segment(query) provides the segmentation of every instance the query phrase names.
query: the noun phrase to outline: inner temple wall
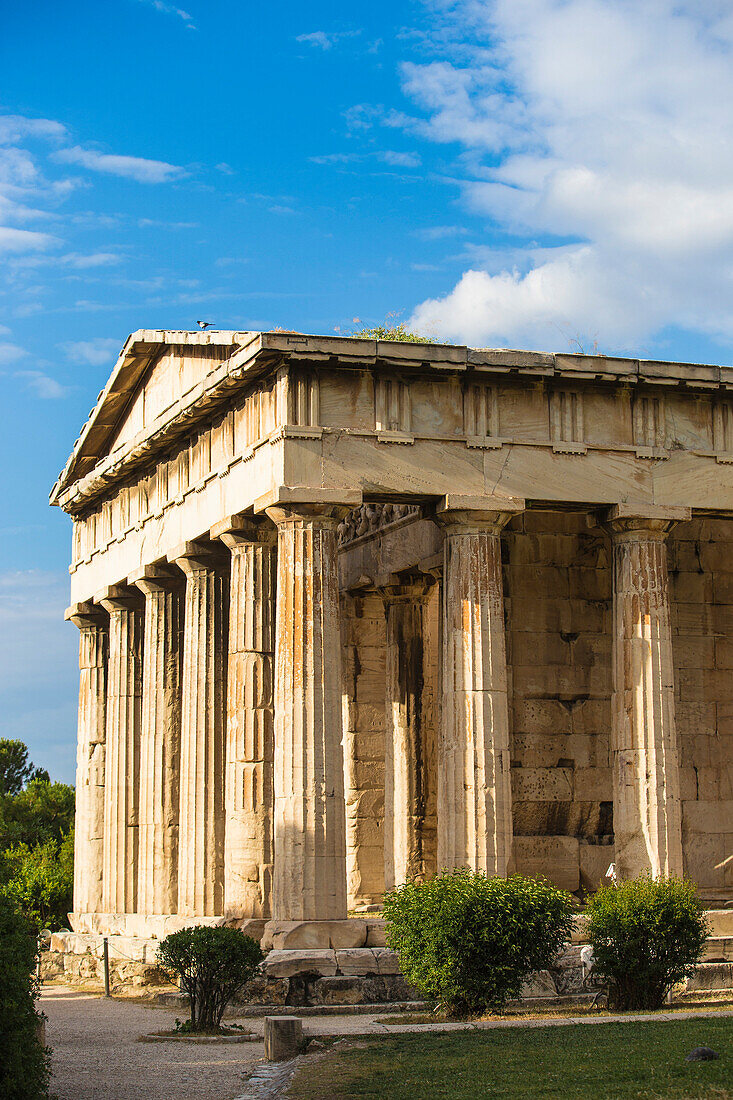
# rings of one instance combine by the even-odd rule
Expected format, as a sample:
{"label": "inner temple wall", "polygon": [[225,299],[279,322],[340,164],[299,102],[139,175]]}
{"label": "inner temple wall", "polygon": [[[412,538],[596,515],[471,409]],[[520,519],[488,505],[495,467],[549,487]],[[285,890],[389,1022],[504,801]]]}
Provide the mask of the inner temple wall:
{"label": "inner temple wall", "polygon": [[377,593],[369,592],[362,595],[342,595],[343,680],[343,705],[348,909],[353,910],[381,903],[384,887],[384,795],[385,739],[386,624],[383,601]]}
{"label": "inner temple wall", "polygon": [[585,514],[529,511],[511,520],[502,539],[507,649],[512,705],[512,779],[515,869],[522,874],[542,874],[569,891],[596,889],[613,857],[613,783],[610,752],[612,670],[611,662],[612,568],[610,540]]}
{"label": "inner temple wall", "polygon": [[733,834],[724,827],[733,820],[733,519],[694,518],[691,522],[678,525],[669,537],[668,558],[670,572],[671,614],[675,676],[675,705],[680,764],[680,780],[683,815],[683,846],[684,872],[704,890],[728,896],[733,882]]}

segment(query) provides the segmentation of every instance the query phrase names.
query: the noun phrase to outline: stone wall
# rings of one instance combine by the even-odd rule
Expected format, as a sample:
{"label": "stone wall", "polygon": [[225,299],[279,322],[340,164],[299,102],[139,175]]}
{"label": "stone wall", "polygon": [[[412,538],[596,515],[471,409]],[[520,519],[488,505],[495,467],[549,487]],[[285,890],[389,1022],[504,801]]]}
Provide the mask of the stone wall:
{"label": "stone wall", "polygon": [[343,712],[347,846],[347,886],[349,911],[380,904],[384,888],[384,796],[386,629],[383,601],[378,594],[372,592],[362,595],[344,595],[342,600],[343,674]]}
{"label": "stone wall", "polygon": [[610,541],[601,529],[590,526],[585,515],[531,511],[512,520],[503,539],[507,655],[512,700],[512,788],[516,871],[527,874],[543,874],[560,886],[571,891],[595,889],[613,858],[612,833],[613,782],[610,761],[611,697],[612,684],[611,649],[612,574]]}
{"label": "stone wall", "polygon": [[700,518],[674,528],[668,543],[675,680],[675,699],[683,813],[683,852],[685,872],[704,890],[728,896],[733,882],[733,835],[730,831],[733,818],[733,520]]}

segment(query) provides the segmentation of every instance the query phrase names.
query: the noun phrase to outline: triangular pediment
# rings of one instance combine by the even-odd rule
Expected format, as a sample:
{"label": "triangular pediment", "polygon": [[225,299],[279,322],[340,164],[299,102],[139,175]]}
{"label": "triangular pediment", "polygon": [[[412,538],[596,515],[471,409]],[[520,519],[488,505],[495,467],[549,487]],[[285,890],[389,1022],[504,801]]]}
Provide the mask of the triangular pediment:
{"label": "triangular pediment", "polygon": [[252,333],[229,331],[184,332],[159,330],[140,330],[127,339],[108,382],[82,431],[66,466],[55,486],[51,496],[52,503],[65,487],[82,478],[107,457],[122,449],[157,421],[174,402],[178,401],[204,381],[208,374],[252,338]]}

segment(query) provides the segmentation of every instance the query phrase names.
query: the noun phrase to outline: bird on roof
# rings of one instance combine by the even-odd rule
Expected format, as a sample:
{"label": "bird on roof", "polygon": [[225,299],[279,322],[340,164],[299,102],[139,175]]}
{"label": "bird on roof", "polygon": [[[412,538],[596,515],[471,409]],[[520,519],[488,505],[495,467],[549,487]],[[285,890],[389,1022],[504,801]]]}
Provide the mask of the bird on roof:
{"label": "bird on roof", "polygon": [[201,320],[197,320],[196,323],[200,329],[204,330],[212,327],[213,323]]}

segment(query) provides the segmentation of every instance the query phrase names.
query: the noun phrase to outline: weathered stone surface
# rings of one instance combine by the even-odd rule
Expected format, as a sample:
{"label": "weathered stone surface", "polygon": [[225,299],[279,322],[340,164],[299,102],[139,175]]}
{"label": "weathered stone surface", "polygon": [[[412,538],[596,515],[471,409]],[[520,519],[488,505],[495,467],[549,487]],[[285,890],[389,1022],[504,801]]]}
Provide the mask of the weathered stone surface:
{"label": "weathered stone surface", "polygon": [[263,948],[267,949],[271,946],[277,950],[291,948],[297,949],[326,948],[344,949],[365,947],[367,938],[367,925],[363,920],[350,919],[341,921],[283,921],[273,920],[266,923],[262,939]]}
{"label": "weathered stone surface", "polygon": [[228,588],[228,576],[221,563],[205,546],[187,544],[173,552],[173,559],[184,572],[186,579],[182,684],[182,709],[178,891],[178,913],[189,916],[222,914],[224,899],[224,774]]}
{"label": "weathered stone surface", "polygon": [[71,609],[70,617],[80,630],[79,649],[80,681],[79,685],[74,872],[74,908],[80,911],[94,913],[103,907],[104,807],[108,634],[107,620],[98,607],[90,604]]}
{"label": "weathered stone surface", "polygon": [[441,737],[439,743],[438,815],[440,823],[438,839],[438,866],[448,868],[465,866],[491,874],[506,875],[511,856],[512,842],[509,735],[500,540],[499,530],[518,508],[517,502],[507,501],[504,511],[473,498],[446,498],[439,515],[446,528],[444,570],[444,687]]}
{"label": "weathered stone surface", "polygon": [[335,951],[339,973],[346,975],[363,975],[380,973],[378,962],[374,951],[367,948],[345,949]]}
{"label": "weathered stone surface", "polygon": [[332,950],[288,950],[271,950],[265,959],[264,966],[267,976],[279,978],[304,974],[335,975],[338,969],[337,965],[336,952]]}
{"label": "weathered stone surface", "polygon": [[133,581],[145,596],[140,767],[140,793],[137,909],[143,913],[174,913],[178,907],[178,847],[180,792],[181,695],[183,646],[183,593],[180,581],[161,570],[147,569],[147,575]]}
{"label": "weathered stone surface", "polygon": [[610,520],[615,552],[614,679],[614,825],[617,869],[621,878],[632,878],[645,871],[658,875],[682,875],[682,821],[674,705],[674,679],[665,539],[673,520],[689,518],[689,510],[679,509],[676,515],[654,507],[636,510],[628,506],[617,506]]}
{"label": "weathered stone surface", "polygon": [[346,915],[345,818],[341,699],[341,667],[336,528],[346,506],[333,505],[271,506],[267,512],[278,527],[278,588],[280,603],[276,626],[275,769],[274,775],[275,859],[273,890],[273,914],[279,920],[345,919]]}
{"label": "weathered stone surface", "polygon": [[109,613],[109,650],[107,684],[103,872],[102,909],[109,912],[134,912],[137,907],[137,884],[139,829],[139,782],[142,688],[143,623],[139,602],[126,591],[106,593],[100,605]]}
{"label": "weathered stone surface", "polygon": [[265,1060],[270,1061],[281,1061],[294,1058],[301,1052],[303,1045],[303,1030],[302,1021],[296,1016],[278,1016],[276,1017],[265,1017],[265,1032],[264,1036],[265,1052]]}
{"label": "weathered stone surface", "polygon": [[579,847],[577,838],[560,836],[545,837],[539,836],[519,836],[514,838],[514,853],[517,870],[524,875],[543,875],[560,888],[573,892],[579,889]]}
{"label": "weathered stone surface", "polygon": [[275,642],[276,582],[276,551],[273,531],[234,520],[224,522],[227,528],[218,535],[231,551],[227,704],[224,885],[224,909],[228,915],[269,918],[271,914],[274,792],[273,785],[274,735],[273,669]]}

